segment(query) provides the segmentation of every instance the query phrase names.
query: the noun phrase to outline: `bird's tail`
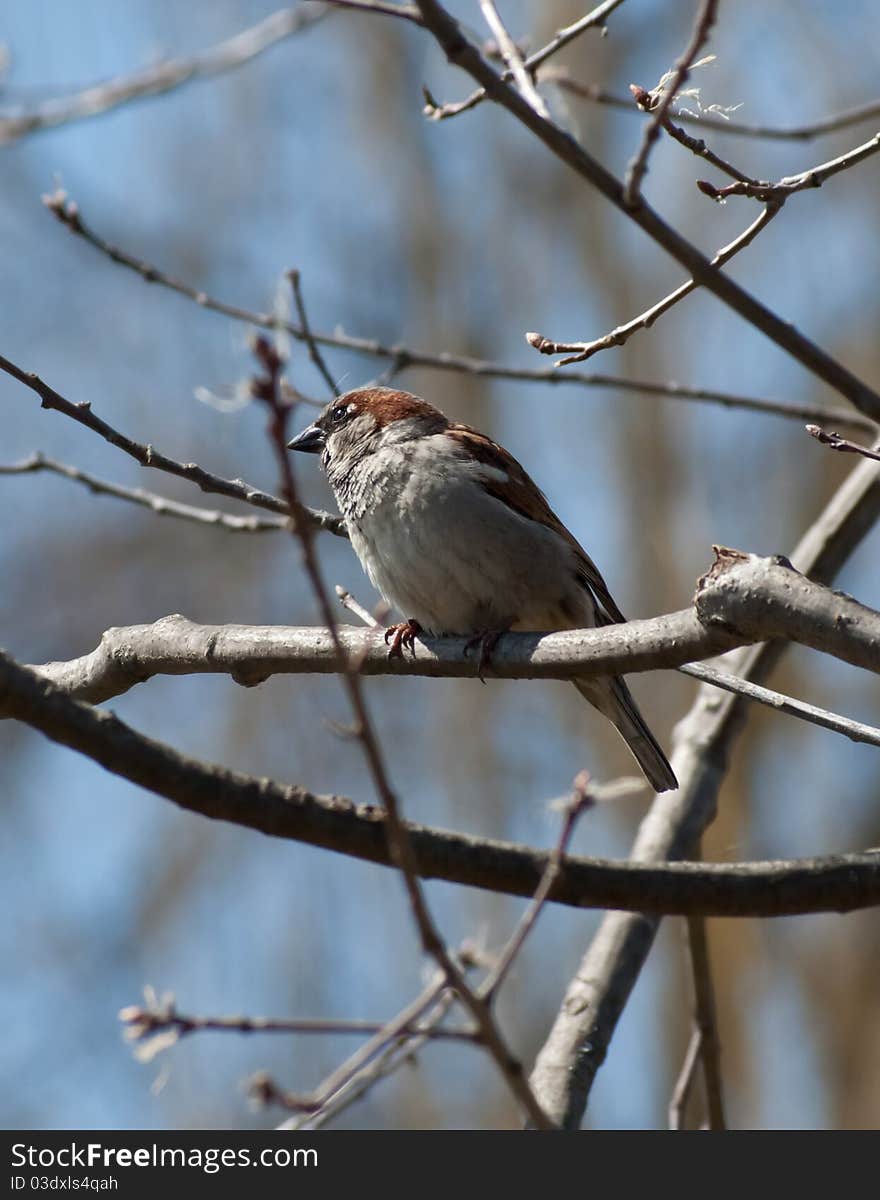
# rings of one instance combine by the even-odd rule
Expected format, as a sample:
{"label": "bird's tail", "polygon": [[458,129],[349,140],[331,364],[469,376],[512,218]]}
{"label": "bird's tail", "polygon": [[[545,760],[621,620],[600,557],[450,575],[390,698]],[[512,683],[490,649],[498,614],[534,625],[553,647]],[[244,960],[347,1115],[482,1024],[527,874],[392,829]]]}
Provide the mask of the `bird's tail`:
{"label": "bird's tail", "polygon": [[671,766],[662,749],[645,722],[623,678],[615,677],[609,680],[604,679],[574,680],[575,686],[582,695],[615,725],[656,793],[676,789],[679,785]]}

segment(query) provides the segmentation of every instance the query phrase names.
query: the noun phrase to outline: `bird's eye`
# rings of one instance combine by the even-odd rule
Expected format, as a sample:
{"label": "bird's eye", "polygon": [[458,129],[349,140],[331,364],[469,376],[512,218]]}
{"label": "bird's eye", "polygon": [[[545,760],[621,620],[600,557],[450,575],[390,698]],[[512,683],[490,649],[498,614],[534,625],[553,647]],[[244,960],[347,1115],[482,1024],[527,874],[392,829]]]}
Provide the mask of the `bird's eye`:
{"label": "bird's eye", "polygon": [[345,406],[340,405],[332,409],[330,415],[330,420],[333,425],[339,425],[345,418],[347,414],[347,410]]}

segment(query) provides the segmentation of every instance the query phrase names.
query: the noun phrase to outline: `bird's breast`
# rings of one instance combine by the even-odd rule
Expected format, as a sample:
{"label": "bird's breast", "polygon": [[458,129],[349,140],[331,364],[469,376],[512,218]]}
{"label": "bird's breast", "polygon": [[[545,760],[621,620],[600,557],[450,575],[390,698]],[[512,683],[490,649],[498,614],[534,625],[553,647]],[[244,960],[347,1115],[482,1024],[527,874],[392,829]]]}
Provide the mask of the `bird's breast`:
{"label": "bird's breast", "polygon": [[[570,547],[552,530],[517,514],[485,490],[479,464],[463,464],[427,439],[395,448],[395,454],[375,454],[347,477],[345,488],[334,489],[349,528],[352,545],[372,583],[406,618],[414,618],[429,632],[466,634],[505,628],[552,629],[592,623],[589,597],[576,583]],[[564,613],[580,610],[580,620],[572,621]]]}

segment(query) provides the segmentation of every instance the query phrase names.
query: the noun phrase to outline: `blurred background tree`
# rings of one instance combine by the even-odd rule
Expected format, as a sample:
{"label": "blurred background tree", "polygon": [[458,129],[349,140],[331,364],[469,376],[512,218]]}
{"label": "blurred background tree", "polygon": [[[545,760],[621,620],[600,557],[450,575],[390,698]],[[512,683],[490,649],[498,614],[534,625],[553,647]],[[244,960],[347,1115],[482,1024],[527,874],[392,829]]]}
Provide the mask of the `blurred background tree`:
{"label": "blurred background tree", "polygon": [[[70,235],[46,213],[39,196],[61,184],[105,238],[232,304],[271,309],[288,267],[301,269],[314,326],[532,367],[546,364],[522,340],[530,328],[560,337],[595,338],[646,308],[682,280],[682,269],[492,104],[444,123],[423,118],[421,85],[443,99],[469,90],[429,37],[404,22],[336,11],[241,67],[3,145],[3,352],[145,443],[273,490],[278,486],[262,414],[249,405],[198,401],[197,388],[224,398],[251,369],[245,328],[144,283]],[[423,959],[393,872],[188,816],[18,725],[0,723],[4,836],[0,845],[6,972],[0,1069],[7,1080],[0,1118],[6,1127],[264,1127],[267,1114],[248,1112],[239,1081],[262,1064],[305,1092],[351,1048],[342,1038],[189,1039],[144,1067],[117,1033],[116,1014],[149,984],[174,990],[183,1010],[385,1018],[420,987]],[[640,617],[686,605],[715,541],[761,553],[788,552],[852,465],[808,440],[797,422],[608,387],[555,386],[409,368],[400,383],[504,442],[530,469],[556,510],[597,561],[626,614]],[[22,661],[70,658],[93,647],[104,629],[181,611],[198,622],[314,623],[315,601],[285,539],[234,534],[163,520],[42,475],[2,478],[0,641]],[[729,1117],[735,1127],[873,1127],[880,1116],[877,918],[872,914],[710,922]],[[408,817],[432,824],[548,847],[559,823],[547,805],[585,764],[600,779],[630,770],[625,749],[561,684],[374,679],[368,689]],[[878,753],[764,710],[752,712],[703,850],[709,859],[761,859],[854,850],[880,843]],[[794,200],[728,272],[865,380],[878,379],[877,158]],[[244,691],[223,678],[156,679],[112,704],[135,727],[200,758],[365,799],[360,749],[337,738],[327,720],[348,717],[336,679],[298,675]],[[710,49],[718,56],[693,79],[703,105],[740,106],[734,119],[783,127],[809,122],[874,98],[876,62],[866,51],[874,16],[870,2],[741,3],[722,6]],[[198,53],[272,13],[263,0],[29,2],[7,5],[1,121],[156,61]],[[836,402],[830,391],[704,291],[589,366],[603,372],[807,403]],[[691,1025],[681,921],[668,920],[640,979],[591,1098],[589,1124],[629,1128],[661,1125]],[[511,1098],[490,1062],[470,1047],[435,1043],[338,1121],[352,1127],[498,1127],[516,1120]],[[624,96],[631,81],[652,87],[686,44],[695,6],[629,0],[610,18],[608,36],[586,33],[555,59],[575,77]],[[549,909],[501,998],[503,1028],[527,1063],[543,1042],[565,986],[601,914]],[[156,479],[0,376],[4,464],[38,449],[103,477],[192,500],[187,484]],[[692,183],[712,172],[668,139],[654,150],[645,195],[692,242],[711,253],[742,230],[748,199],[713,205]],[[773,684],[815,703],[878,724],[877,677],[795,648]],[[639,116],[546,85],[551,112],[620,176],[639,139]],[[868,136],[860,126],[811,140],[712,139],[757,178],[778,178],[839,155]],[[450,944],[470,935],[496,947],[512,929],[522,902],[434,882],[427,894]],[[645,801],[634,797],[582,820],[573,851],[624,857]],[[664,745],[694,694],[691,680],[659,672],[634,681],[641,705]],[[510,29],[537,47],[584,9],[549,0],[503,5]],[[879,605],[875,530],[836,582],[868,604]],[[348,545],[326,537],[319,546],[328,578],[374,602]],[[376,377],[386,365],[369,356],[327,352],[344,387]],[[295,347],[291,374],[304,393],[323,394],[304,350]],[[318,473],[301,472],[309,503],[332,504]],[[459,2],[451,9],[476,30],[479,6]]]}

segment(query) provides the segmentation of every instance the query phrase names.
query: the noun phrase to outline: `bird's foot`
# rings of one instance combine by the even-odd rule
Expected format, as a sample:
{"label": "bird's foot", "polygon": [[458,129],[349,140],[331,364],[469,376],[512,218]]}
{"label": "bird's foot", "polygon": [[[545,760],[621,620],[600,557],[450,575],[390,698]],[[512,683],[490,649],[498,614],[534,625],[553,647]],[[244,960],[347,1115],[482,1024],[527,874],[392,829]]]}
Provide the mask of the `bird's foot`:
{"label": "bird's foot", "polygon": [[403,649],[409,649],[413,656],[415,656],[415,638],[422,633],[422,626],[412,618],[407,621],[389,626],[385,631],[384,638],[386,644],[391,643],[388,658],[403,657]]}
{"label": "bird's foot", "polygon": [[464,650],[465,657],[478,648],[479,652],[477,674],[481,682],[485,683],[485,672],[491,665],[491,658],[498,641],[507,630],[502,629],[493,631],[485,631],[475,635],[466,642]]}

